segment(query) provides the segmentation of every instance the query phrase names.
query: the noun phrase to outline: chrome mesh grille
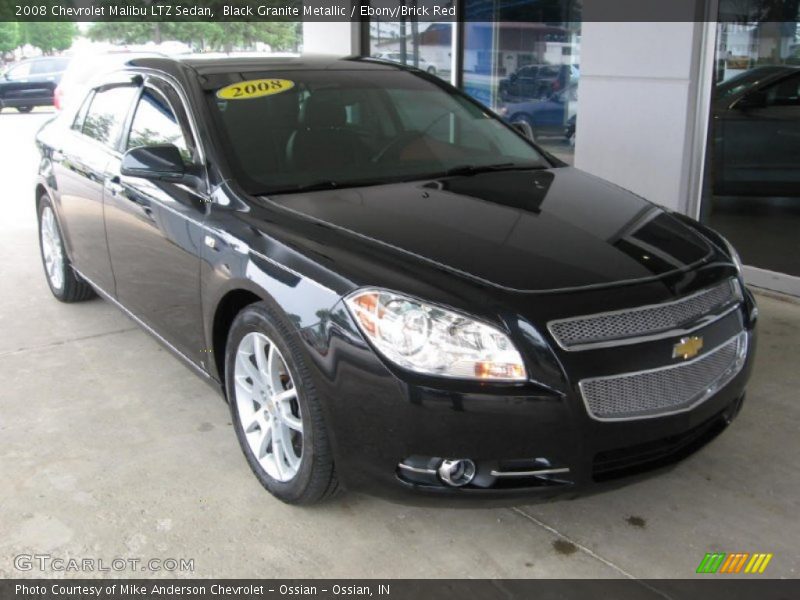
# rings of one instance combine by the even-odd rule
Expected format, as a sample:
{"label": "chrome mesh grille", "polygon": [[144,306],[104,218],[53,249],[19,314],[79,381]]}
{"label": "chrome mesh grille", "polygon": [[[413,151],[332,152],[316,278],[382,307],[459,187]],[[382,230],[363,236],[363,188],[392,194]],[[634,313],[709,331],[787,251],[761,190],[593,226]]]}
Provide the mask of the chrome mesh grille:
{"label": "chrome mesh grille", "polygon": [[692,361],[652,370],[584,380],[578,384],[589,414],[599,420],[646,418],[687,410],[703,401],[731,380],[743,366],[748,334],[741,333],[721,346]]}
{"label": "chrome mesh grille", "polygon": [[687,326],[704,316],[724,306],[740,301],[742,297],[737,280],[730,279],[714,287],[672,302],[627,310],[552,321],[547,327],[561,347],[572,350],[577,346],[653,334]]}

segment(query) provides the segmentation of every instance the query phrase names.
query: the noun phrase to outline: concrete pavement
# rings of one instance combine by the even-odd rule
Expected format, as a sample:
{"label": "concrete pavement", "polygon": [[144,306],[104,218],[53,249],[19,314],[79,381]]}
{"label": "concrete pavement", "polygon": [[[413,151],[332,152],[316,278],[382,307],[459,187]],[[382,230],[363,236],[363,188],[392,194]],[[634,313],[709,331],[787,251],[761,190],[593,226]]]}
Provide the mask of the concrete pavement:
{"label": "concrete pavement", "polygon": [[118,572],[119,576],[280,577],[692,577],[705,552],[773,552],[768,576],[797,577],[800,560],[800,470],[796,464],[800,448],[800,306],[761,295],[760,350],[745,409],[735,423],[717,440],[670,471],[614,491],[582,499],[508,509],[448,509],[410,508],[350,493],[319,507],[303,509],[286,506],[265,493],[251,474],[237,445],[226,406],[207,386],[110,304],[99,300],[67,306],[50,297],[38,255],[32,185],[36,162],[31,136],[46,116],[5,111],[0,117],[0,171],[2,178],[0,233],[0,447],[0,576],[88,576],[92,573],[17,570],[14,556],[41,553],[62,558],[85,558],[194,559],[194,572]]}

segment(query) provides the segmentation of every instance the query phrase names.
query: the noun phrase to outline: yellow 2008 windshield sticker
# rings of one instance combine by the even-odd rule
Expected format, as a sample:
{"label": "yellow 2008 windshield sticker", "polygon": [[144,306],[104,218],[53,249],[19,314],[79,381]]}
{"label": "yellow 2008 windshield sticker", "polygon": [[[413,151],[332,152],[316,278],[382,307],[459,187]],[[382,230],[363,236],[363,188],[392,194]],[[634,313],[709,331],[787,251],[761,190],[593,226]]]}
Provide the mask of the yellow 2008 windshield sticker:
{"label": "yellow 2008 windshield sticker", "polygon": [[260,79],[244,81],[229,85],[218,90],[216,96],[221,99],[230,100],[239,100],[252,99],[267,96],[284,92],[293,88],[295,84],[292,80],[278,79]]}

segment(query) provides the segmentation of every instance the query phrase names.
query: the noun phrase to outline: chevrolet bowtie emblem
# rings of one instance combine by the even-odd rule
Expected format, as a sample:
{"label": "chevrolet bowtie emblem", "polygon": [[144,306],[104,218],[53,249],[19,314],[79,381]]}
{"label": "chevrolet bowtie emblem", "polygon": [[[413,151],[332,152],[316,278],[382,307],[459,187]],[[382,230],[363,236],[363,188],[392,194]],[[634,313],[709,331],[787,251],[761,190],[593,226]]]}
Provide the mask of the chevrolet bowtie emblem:
{"label": "chevrolet bowtie emblem", "polygon": [[672,358],[681,358],[685,360],[692,358],[698,355],[703,346],[703,337],[693,336],[691,337],[683,338],[673,346]]}

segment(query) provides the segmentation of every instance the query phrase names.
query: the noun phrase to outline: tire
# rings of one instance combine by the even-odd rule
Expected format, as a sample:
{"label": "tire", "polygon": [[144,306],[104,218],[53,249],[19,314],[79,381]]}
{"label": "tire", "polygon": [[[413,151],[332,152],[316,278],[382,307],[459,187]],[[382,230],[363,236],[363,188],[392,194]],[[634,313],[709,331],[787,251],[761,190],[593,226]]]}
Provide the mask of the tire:
{"label": "tire", "polygon": [[436,75],[437,71],[436,67],[434,66],[429,66],[427,69],[427,73],[431,74],[432,75]]}
{"label": "tire", "polygon": [[[235,318],[228,335],[225,359],[225,382],[234,428],[241,448],[251,469],[264,488],[284,503],[300,505],[314,504],[335,494],[338,490],[338,482],[321,406],[297,338],[284,316],[263,301],[246,307]],[[277,397],[289,395],[290,400],[273,402]],[[273,444],[276,435],[287,443]],[[262,368],[274,364],[273,370]],[[297,430],[299,422],[303,432]]]}
{"label": "tire", "polygon": [[63,240],[55,213],[49,198],[45,194],[40,200],[38,217],[40,252],[47,282],[53,295],[59,300],[66,303],[80,302],[93,298],[96,294],[92,287],[73,270],[64,250]]}
{"label": "tire", "polygon": [[30,113],[34,107],[30,106],[20,106],[22,107],[17,107],[16,110],[20,113]]}

